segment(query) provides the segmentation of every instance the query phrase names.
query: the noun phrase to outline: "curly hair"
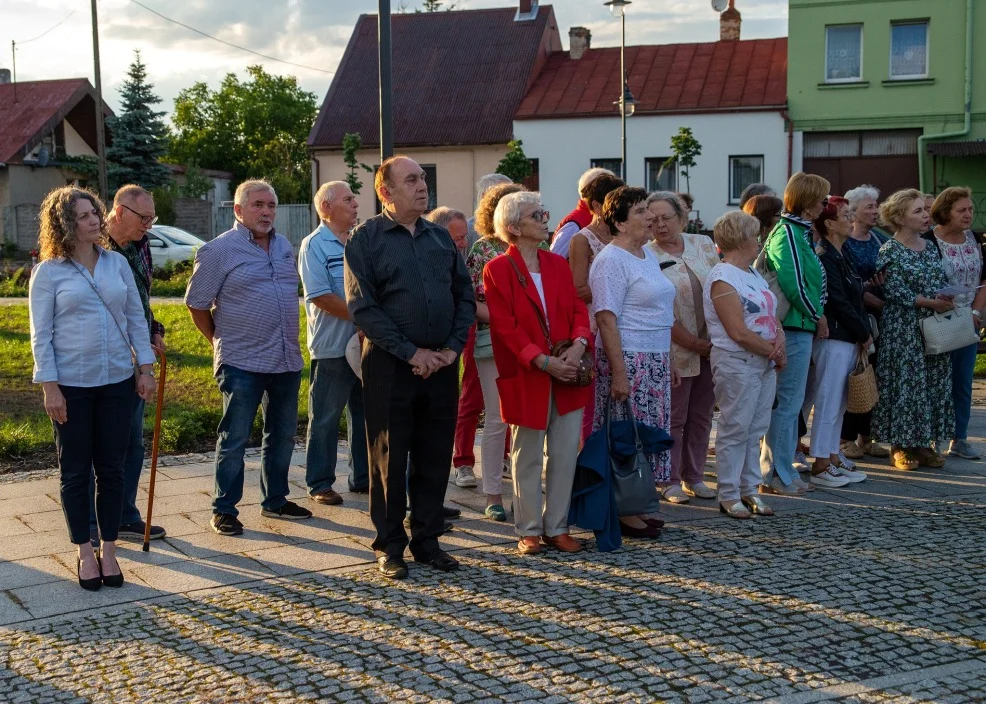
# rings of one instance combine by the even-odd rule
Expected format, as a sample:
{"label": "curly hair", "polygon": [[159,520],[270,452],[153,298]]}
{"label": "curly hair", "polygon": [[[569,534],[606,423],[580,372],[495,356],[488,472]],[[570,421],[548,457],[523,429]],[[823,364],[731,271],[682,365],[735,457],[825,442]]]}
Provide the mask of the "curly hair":
{"label": "curly hair", "polygon": [[486,239],[495,238],[494,213],[499,202],[506,194],[528,191],[523,185],[514,183],[504,183],[495,185],[485,192],[476,209],[475,214],[474,228],[481,238]]}
{"label": "curly hair", "polygon": [[75,206],[79,199],[87,199],[92,203],[100,219],[100,237],[99,244],[105,248],[108,244],[108,236],[105,207],[97,195],[90,190],[74,186],[66,186],[52,190],[47,194],[40,208],[39,257],[41,261],[57,257],[70,257],[77,242]]}

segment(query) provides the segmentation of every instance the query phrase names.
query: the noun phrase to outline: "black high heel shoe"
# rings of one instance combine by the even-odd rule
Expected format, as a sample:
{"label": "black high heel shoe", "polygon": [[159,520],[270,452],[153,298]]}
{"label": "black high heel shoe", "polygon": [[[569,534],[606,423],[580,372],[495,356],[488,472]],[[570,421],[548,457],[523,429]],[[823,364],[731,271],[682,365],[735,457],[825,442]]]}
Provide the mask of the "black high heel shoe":
{"label": "black high heel shoe", "polygon": [[[103,582],[101,573],[100,571],[100,576],[86,579],[81,578],[81,576],[78,576],[79,585],[84,589],[90,591],[98,591],[101,587]],[[77,575],[80,575],[81,571],[81,558],[77,555]],[[98,557],[97,559],[97,565],[98,563]]]}
{"label": "black high heel shoe", "polygon": [[122,568],[120,574],[114,575],[104,575],[102,569],[102,561],[101,550],[96,550],[97,561],[99,565],[102,583],[107,587],[118,588],[123,586],[124,582],[124,578],[122,574]]}

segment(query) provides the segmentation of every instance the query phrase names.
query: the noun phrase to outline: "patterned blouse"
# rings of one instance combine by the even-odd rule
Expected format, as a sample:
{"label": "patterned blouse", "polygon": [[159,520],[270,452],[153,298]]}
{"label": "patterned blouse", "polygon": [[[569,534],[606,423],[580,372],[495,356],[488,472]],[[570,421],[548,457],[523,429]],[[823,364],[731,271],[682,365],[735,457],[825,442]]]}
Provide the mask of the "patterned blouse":
{"label": "patterned blouse", "polygon": [[[983,264],[981,251],[972,231],[965,231],[965,242],[958,244],[952,244],[935,235],[939,250],[942,256],[942,266],[948,278],[948,284],[970,287],[975,287],[979,285],[982,279]],[[955,298],[955,305],[969,306],[972,302],[974,294],[959,294]]]}
{"label": "patterned blouse", "polygon": [[[666,268],[662,271],[675,287],[676,293],[674,300],[674,319],[692,334],[707,340],[709,339],[703,301],[703,289],[707,275],[720,261],[713,239],[703,235],[682,233],[684,248],[681,254],[673,255],[662,250],[654,240],[648,246],[657,256],[659,262],[673,261],[677,264]],[[701,359],[699,354],[672,343],[672,354],[675,368],[683,378],[698,376],[701,370]]]}
{"label": "patterned blouse", "polygon": [[[503,240],[495,237],[480,237],[469,251],[466,260],[466,266],[472,280],[476,303],[486,303],[485,292],[483,281],[483,272],[486,264],[499,255],[506,253],[508,246]],[[489,324],[476,319],[476,331],[489,328]],[[543,242],[538,245],[539,250],[551,251],[547,242]]]}

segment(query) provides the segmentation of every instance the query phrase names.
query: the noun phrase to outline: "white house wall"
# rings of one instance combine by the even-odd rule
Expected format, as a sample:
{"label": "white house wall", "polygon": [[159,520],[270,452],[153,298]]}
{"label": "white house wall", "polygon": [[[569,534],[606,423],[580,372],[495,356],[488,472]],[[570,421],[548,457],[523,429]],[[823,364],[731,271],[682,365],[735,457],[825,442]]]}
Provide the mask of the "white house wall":
{"label": "white house wall", "polygon": [[65,150],[66,155],[71,156],[96,156],[95,152],[67,120],[63,121],[64,128]]}
{"label": "white house wall", "polygon": [[[788,137],[783,119],[778,111],[699,115],[634,116],[627,119],[627,146],[628,180],[631,185],[645,186],[645,159],[670,155],[670,139],[683,126],[690,127],[703,149],[691,172],[691,192],[695,198],[695,207],[708,228],[717,217],[737,207],[729,204],[729,156],[764,155],[764,181],[781,192],[788,178]],[[577,179],[590,165],[590,160],[604,158],[619,159],[621,154],[620,119],[616,116],[609,118],[514,120],[515,138],[522,140],[526,156],[539,160],[540,188],[546,208],[551,211],[553,224],[570,211],[577,201]],[[801,166],[800,134],[795,134],[792,168],[796,172]],[[678,190],[685,190],[685,179],[679,175]]]}

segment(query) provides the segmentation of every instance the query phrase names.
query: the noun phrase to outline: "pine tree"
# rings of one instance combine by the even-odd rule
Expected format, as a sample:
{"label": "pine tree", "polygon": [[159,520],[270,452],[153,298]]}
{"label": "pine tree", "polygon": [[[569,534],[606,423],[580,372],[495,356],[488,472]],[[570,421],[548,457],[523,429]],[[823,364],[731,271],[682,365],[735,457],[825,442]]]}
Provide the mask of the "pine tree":
{"label": "pine tree", "polygon": [[162,101],[152,90],[153,86],[147,82],[146,68],[137,49],[121,91],[122,109],[119,115],[107,120],[113,143],[106,151],[107,161],[119,168],[111,169],[110,191],[114,192],[125,183],[134,183],[148,189],[167,185],[171,181],[170,170],[158,160],[167,150],[168,130],[162,118],[163,112],[153,111],[152,106]]}

